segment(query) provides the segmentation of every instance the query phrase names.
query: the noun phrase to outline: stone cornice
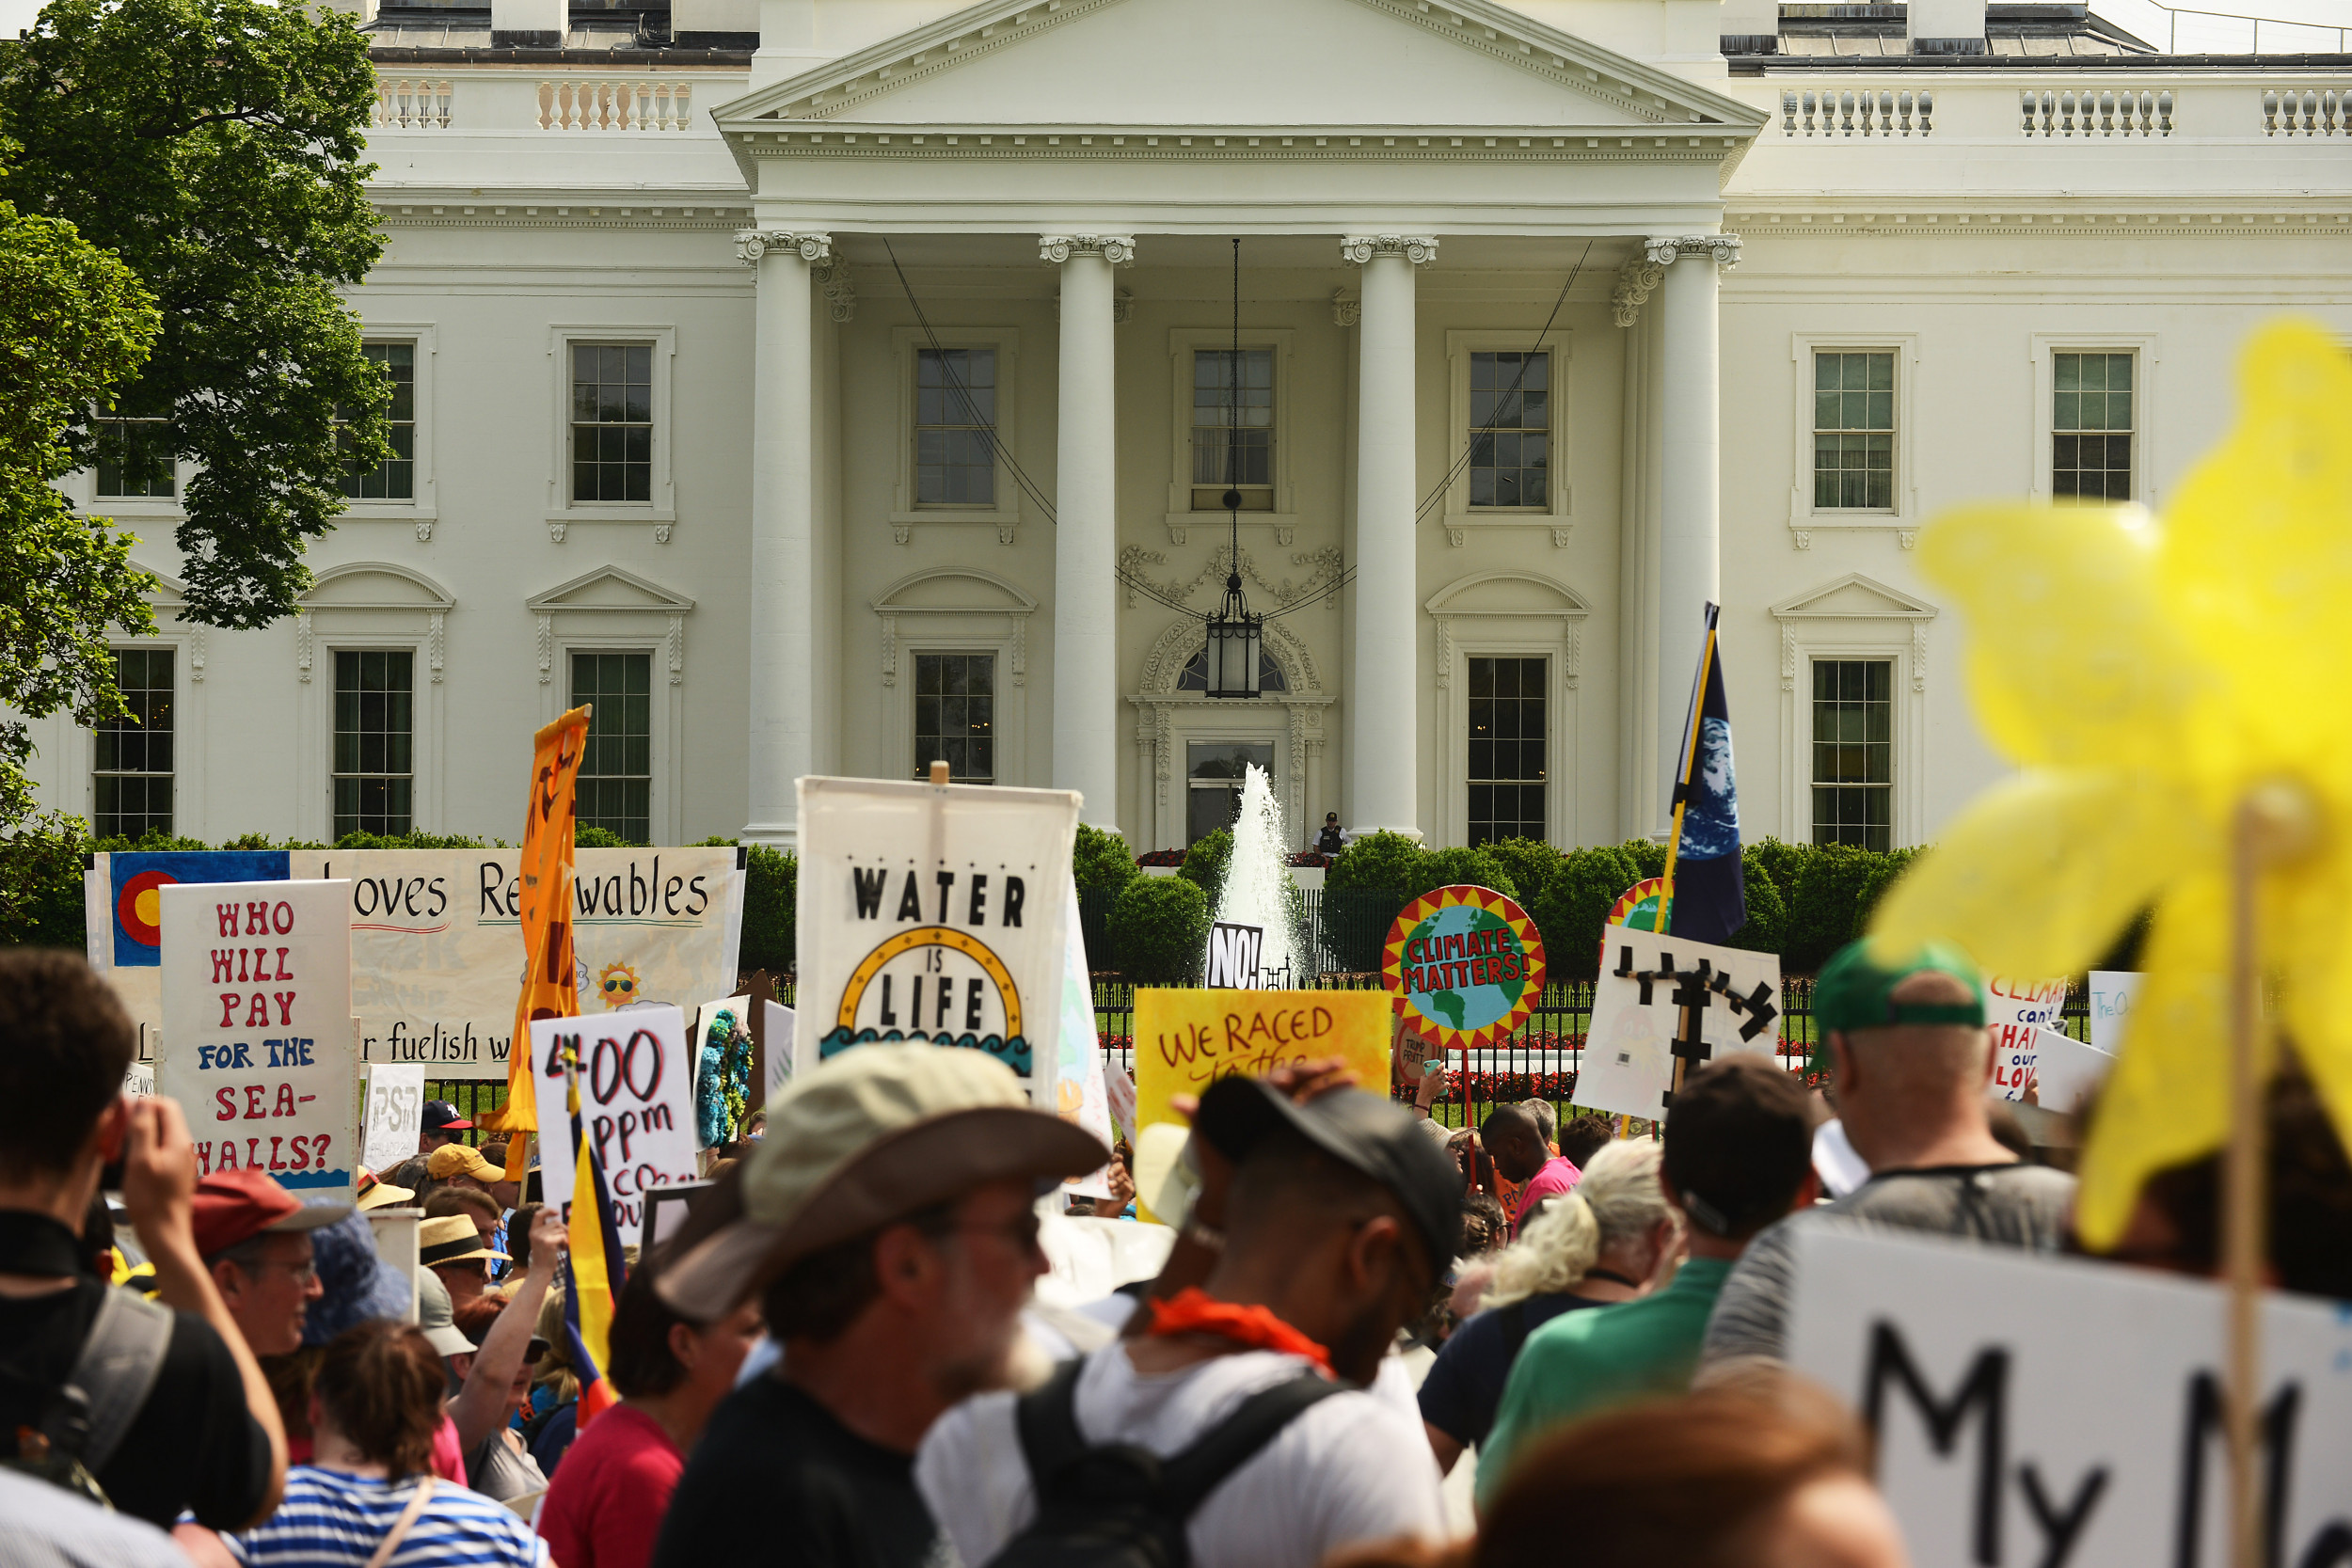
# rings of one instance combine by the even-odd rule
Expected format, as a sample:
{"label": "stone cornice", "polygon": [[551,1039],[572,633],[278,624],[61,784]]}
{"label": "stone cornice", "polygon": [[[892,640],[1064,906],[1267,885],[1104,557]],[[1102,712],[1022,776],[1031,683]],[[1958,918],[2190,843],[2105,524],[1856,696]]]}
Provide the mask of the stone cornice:
{"label": "stone cornice", "polygon": [[1744,209],[1728,212],[1725,220],[1752,236],[1955,239],[1971,235],[2013,237],[2023,235],[2133,239],[2169,235],[2225,237],[2341,234],[2352,229],[2352,193],[2338,193],[2333,202],[2280,201],[2275,197],[2219,213],[2201,203],[2197,211],[2148,212],[2146,203],[2016,203],[1994,212],[1939,209],[1858,212]]}
{"label": "stone cornice", "polygon": [[1252,162],[1703,162],[1733,166],[1755,139],[1754,130],[1719,126],[1363,127],[1204,127],[1184,131],[1167,127],[867,124],[820,127],[755,121],[730,128],[730,142],[739,159],[810,157],[956,161],[1028,159],[1185,163]]}

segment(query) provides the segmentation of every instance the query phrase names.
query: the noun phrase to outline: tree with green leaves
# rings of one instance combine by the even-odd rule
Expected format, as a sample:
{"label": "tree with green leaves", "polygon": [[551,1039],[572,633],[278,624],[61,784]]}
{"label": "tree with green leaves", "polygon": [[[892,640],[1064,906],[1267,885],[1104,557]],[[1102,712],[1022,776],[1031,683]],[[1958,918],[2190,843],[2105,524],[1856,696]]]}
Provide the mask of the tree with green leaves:
{"label": "tree with green leaves", "polygon": [[[55,485],[80,464],[66,433],[75,420],[139,370],[159,332],[157,304],[127,265],[79,235],[70,222],[26,215],[0,200],[0,705],[33,719],[65,709],[88,725],[122,712],[108,637],[114,626],[136,633],[154,629],[147,594],[154,580],[129,565],[130,537],[75,511]],[[23,717],[0,722],[0,823],[21,823],[32,815],[36,801],[24,767],[32,749]]]}
{"label": "tree with green leaves", "polygon": [[[389,381],[364,356],[358,322],[336,291],[361,283],[384,248],[362,184],[373,167],[361,162],[376,87],[365,42],[348,17],[328,9],[255,0],[50,0],[28,33],[0,47],[0,195],[25,214],[64,220],[127,264],[159,307],[161,329],[136,379],[110,397],[97,387],[68,420],[64,444],[79,467],[94,460],[106,413],[164,420],[148,460],[192,464],[179,531],[186,619],[224,627],[257,627],[291,612],[310,580],[302,554],[342,509],[342,475],[384,461]],[[46,570],[45,557],[0,560],[8,577]]]}

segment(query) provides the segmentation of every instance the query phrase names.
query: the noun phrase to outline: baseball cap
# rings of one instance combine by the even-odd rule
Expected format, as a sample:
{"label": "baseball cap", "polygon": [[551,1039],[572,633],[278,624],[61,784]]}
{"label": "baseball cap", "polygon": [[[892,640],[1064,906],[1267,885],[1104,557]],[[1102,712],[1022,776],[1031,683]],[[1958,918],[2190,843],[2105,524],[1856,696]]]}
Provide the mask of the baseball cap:
{"label": "baseball cap", "polygon": [[768,1134],[722,1184],[705,1195],[660,1269],[656,1289],[673,1310],[699,1322],[723,1315],[795,1260],[873,1230],[988,1181],[1017,1176],[1057,1181],[1099,1169],[1111,1157],[1102,1142],[1073,1124],[1034,1108],[1010,1069],[977,1051],[916,1042],[882,1042],[856,1047],[800,1077],[769,1103]]}
{"label": "baseball cap", "polygon": [[427,1161],[428,1175],[436,1181],[445,1181],[457,1175],[464,1175],[485,1182],[505,1180],[504,1168],[490,1164],[475,1148],[460,1143],[443,1145],[432,1151]]}
{"label": "baseball cap", "polygon": [[445,1215],[422,1220],[419,1234],[419,1263],[422,1268],[476,1259],[506,1261],[508,1254],[492,1250],[483,1243],[475,1221],[465,1215]]}
{"label": "baseball cap", "polygon": [[474,1124],[469,1119],[462,1117],[453,1104],[444,1101],[428,1101],[421,1111],[421,1127],[423,1132],[452,1132],[471,1130]]}
{"label": "baseball cap", "polygon": [[418,1325],[437,1354],[446,1356],[474,1353],[477,1347],[454,1326],[453,1306],[446,1286],[427,1268],[421,1268],[416,1275],[418,1292]]}
{"label": "baseball cap", "polygon": [[[1821,968],[1813,989],[1813,1017],[1820,1034],[1908,1024],[1945,1024],[1981,1027],[1985,1022],[1980,973],[1959,948],[1932,941],[1885,956],[1873,951],[1873,942],[1867,939],[1847,944]],[[1968,1003],[1897,1003],[1892,993],[1903,981],[1919,973],[1943,973],[1960,981],[1971,994]]]}
{"label": "baseball cap", "polygon": [[248,1167],[215,1171],[199,1179],[193,1197],[192,1215],[194,1236],[199,1256],[208,1259],[263,1231],[306,1231],[334,1223],[354,1212],[349,1204],[306,1205],[265,1172]]}
{"label": "baseball cap", "polygon": [[1446,1148],[1417,1129],[1417,1117],[1384,1096],[1358,1088],[1332,1089],[1302,1104],[1258,1079],[1235,1076],[1219,1079],[1202,1095],[1193,1126],[1201,1137],[1238,1164],[1268,1132],[1284,1127],[1295,1131],[1327,1154],[1385,1186],[1397,1199],[1429,1248],[1432,1266],[1442,1269],[1459,1248],[1461,1174]]}

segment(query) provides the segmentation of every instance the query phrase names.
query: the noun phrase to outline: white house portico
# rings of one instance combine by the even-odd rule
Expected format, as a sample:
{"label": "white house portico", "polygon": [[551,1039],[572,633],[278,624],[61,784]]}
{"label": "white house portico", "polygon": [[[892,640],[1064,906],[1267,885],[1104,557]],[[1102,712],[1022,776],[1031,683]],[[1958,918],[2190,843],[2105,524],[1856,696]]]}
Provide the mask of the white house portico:
{"label": "white house portico", "polygon": [[[254,632],[183,626],[123,643],[122,675],[167,747],[36,725],[45,801],[123,833],[508,832],[530,729],[556,707],[592,700],[607,734],[585,818],[634,838],[797,840],[794,778],[814,771],[1064,786],[1138,850],[1180,847],[1223,819],[1243,767],[1264,765],[1302,836],[1324,814],[1452,844],[1527,833],[1565,847],[1659,832],[1706,601],[1717,601],[1749,831],[1878,845],[1922,842],[1998,768],[1963,715],[1953,618],[1915,569],[1916,531],[1940,509],[1988,494],[2158,501],[2228,420],[2233,345],[2266,314],[2315,313],[2352,340],[2352,57],[2166,55],[2074,3],[1822,8],[1758,0],[488,0],[486,8],[342,0],[359,12],[382,82],[371,188],[389,247],[352,306],[400,395],[394,462],[352,480],[302,615]],[[1268,621],[1256,701],[1208,696],[1203,626],[1231,574]],[[76,501],[141,533],[140,562],[171,579],[180,477],[131,496],[103,469],[67,482]]]}

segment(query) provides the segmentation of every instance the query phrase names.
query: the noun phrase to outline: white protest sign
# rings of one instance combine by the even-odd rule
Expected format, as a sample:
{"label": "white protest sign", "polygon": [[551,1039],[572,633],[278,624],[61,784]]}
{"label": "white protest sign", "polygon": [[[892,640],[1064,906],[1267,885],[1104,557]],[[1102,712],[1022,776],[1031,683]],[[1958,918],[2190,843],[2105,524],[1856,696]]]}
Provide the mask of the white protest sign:
{"label": "white protest sign", "polygon": [[2037,1032],[2034,1101],[2042,1109],[2072,1116],[2077,1114],[2087,1097],[2099,1086],[2115,1063],[2112,1055],[2062,1034],[2046,1030]]}
{"label": "white protest sign", "polygon": [[421,1136],[421,1114],[423,1098],[424,1069],[421,1066],[385,1063],[373,1065],[367,1076],[367,1098],[360,1164],[371,1171],[383,1171],[417,1153]]}
{"label": "white protest sign", "polygon": [[1208,950],[1205,985],[1211,989],[1256,989],[1263,940],[1263,927],[1233,923],[1213,922]]}
{"label": "white protest sign", "polygon": [[201,1170],[262,1168],[288,1188],[350,1196],[358,1160],[357,1072],[351,1021],[350,888],[340,881],[168,884],[159,889],[160,976],[166,1029],[155,1066],[157,1092],[180,1101],[187,1117]]}
{"label": "white protest sign", "polygon": [[[433,1079],[505,1080],[519,979],[526,963],[520,945],[517,850],[281,850],[294,879],[346,879],[349,890],[354,1012],[361,1021],[363,1061],[428,1064]],[[595,1015],[646,999],[688,1005],[731,990],[738,971],[743,879],[735,847],[578,850],[573,911],[576,982],[581,1013]],[[117,939],[106,854],[89,876],[91,955],[145,1032],[163,1018],[157,969],[117,959],[136,946]],[[173,855],[143,854],[135,863],[172,885]],[[200,880],[199,865],[220,854],[187,854],[190,880]]]}
{"label": "white protest sign", "polygon": [[796,1011],[773,1002],[762,1000],[766,1075],[764,1105],[770,1103],[792,1079],[797,1066],[796,1053],[799,1049]]}
{"label": "white protest sign", "polygon": [[1770,1054],[1775,1046],[1781,1011],[1781,974],[1777,956],[1730,949],[1617,925],[1604,927],[1604,958],[1572,1102],[1637,1117],[1657,1117],[1672,1086],[1676,1042],[1683,1040],[1686,1054],[1702,1041],[1711,1058],[1738,1050]]}
{"label": "white protest sign", "polygon": [[2035,981],[2023,981],[1991,974],[1984,979],[1984,999],[1988,1025],[2009,1023],[2058,1030],[2068,985],[2064,978]]}
{"label": "white protest sign", "polygon": [[798,781],[801,855],[798,886],[798,1009],[811,1015],[804,1036],[820,1060],[869,1041],[914,1039],[982,1050],[1025,1079],[1033,1103],[1050,1103],[1057,1052],[1072,849],[1081,797],[1072,792],[808,776]]}
{"label": "white protest sign", "polygon": [[1136,1142],[1137,1098],[1133,1077],[1125,1068],[1117,1064],[1105,1064],[1104,1074],[1106,1102],[1114,1124],[1132,1149]]}
{"label": "white protest sign", "polygon": [[155,1069],[153,1064],[135,1061],[127,1068],[122,1091],[132,1098],[151,1097],[155,1093]]}
{"label": "white protest sign", "polygon": [[2144,976],[2136,972],[2093,971],[2090,973],[2090,1043],[2110,1056],[2120,1052],[2130,1014]]}
{"label": "white protest sign", "polygon": [[[1877,1431],[1878,1483],[1900,1521],[1915,1568],[2056,1564],[2085,1568],[2226,1564],[2228,1504],[2218,1394],[2226,1298],[2218,1287],[2112,1264],[2038,1257],[2005,1248],[1863,1233],[1815,1223],[1797,1227],[1789,1362],[1849,1402]],[[2352,1317],[2333,1303],[2270,1293],[2263,1301],[2265,1496],[2276,1499],[2284,1529],[2265,1561],[2307,1568],[2347,1561],[2352,1534]]]}
{"label": "white protest sign", "polygon": [[544,1196],[569,1216],[579,1153],[564,1103],[563,1046],[568,1042],[577,1053],[581,1125],[604,1174],[621,1243],[638,1242],[644,1216],[644,1193],[657,1187],[698,1180],[692,1103],[692,1076],[682,1010],[666,1006],[640,1006],[624,1012],[593,1018],[540,1020],[531,1023],[531,1043],[538,1071],[545,1154],[541,1167]]}

